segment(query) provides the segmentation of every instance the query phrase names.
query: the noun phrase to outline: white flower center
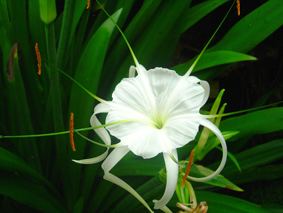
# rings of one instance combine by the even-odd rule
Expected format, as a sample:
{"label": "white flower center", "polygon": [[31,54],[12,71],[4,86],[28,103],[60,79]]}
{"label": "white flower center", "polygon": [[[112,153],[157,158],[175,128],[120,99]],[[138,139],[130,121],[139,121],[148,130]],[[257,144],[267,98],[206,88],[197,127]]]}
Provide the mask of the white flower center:
{"label": "white flower center", "polygon": [[164,126],[167,120],[166,116],[165,116],[160,113],[155,113],[154,117],[153,115],[151,119],[151,120],[153,124],[154,127],[158,129],[162,129]]}

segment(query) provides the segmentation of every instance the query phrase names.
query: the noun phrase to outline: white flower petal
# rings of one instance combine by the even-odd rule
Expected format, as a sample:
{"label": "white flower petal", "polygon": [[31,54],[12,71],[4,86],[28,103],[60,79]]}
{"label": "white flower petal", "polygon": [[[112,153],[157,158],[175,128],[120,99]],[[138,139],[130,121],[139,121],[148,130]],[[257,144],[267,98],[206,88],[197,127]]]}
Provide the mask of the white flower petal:
{"label": "white flower petal", "polygon": [[136,71],[139,73],[143,72],[147,72],[147,71],[143,65],[139,64],[138,65],[136,68]]}
{"label": "white flower petal", "polygon": [[[101,124],[99,120],[97,119],[96,115],[100,113],[107,112],[110,110],[109,105],[110,104],[104,103],[99,103],[94,109],[94,113],[91,118],[90,121],[92,127],[101,126]],[[92,164],[97,163],[102,161],[106,158],[108,154],[109,148],[107,148],[105,152],[102,154],[98,156],[91,158],[78,160],[74,160],[72,161],[81,164]],[[106,128],[96,128],[98,129],[93,129],[106,145],[111,145],[111,139],[109,133],[104,129]]]}
{"label": "white flower petal", "polygon": [[209,91],[209,87],[208,83],[204,81],[200,81],[198,78],[191,76],[186,77],[178,75],[175,71],[163,68],[158,67],[153,69],[148,70],[148,77],[152,86],[153,92],[156,98],[157,108],[164,110],[166,113],[181,114],[189,111],[194,112],[198,112],[200,108],[206,101],[208,97]]}
{"label": "white flower petal", "polygon": [[72,160],[73,162],[81,164],[94,164],[102,161],[107,157],[108,153],[109,152],[104,152],[104,153],[96,157],[84,159],[78,160]]}
{"label": "white flower petal", "polygon": [[[99,120],[97,119],[96,115],[100,113],[102,113],[109,112],[110,108],[109,104],[104,103],[100,103],[94,108],[94,112],[92,116],[91,115],[90,123],[92,127],[101,126],[101,124]],[[96,128],[98,129],[94,129],[94,130],[96,133],[102,140],[106,145],[111,145],[111,139],[109,133],[104,129],[106,128]]]}
{"label": "white flower petal", "polygon": [[117,105],[120,105],[138,112],[148,114],[146,113],[150,113],[155,104],[151,86],[148,79],[148,73],[143,69],[145,68],[141,68],[137,69],[138,74],[139,75],[133,78],[126,78],[121,81],[116,87],[112,95],[113,101],[111,101]]}
{"label": "white flower petal", "polygon": [[166,206],[163,207],[159,209],[161,210],[165,213],[174,213]]}
{"label": "white flower petal", "polygon": [[180,115],[186,113],[198,113],[203,104],[203,101],[207,98],[207,94],[205,90],[199,83],[195,82],[197,78],[193,77],[184,78],[184,76],[178,83],[167,99],[168,106],[167,106],[171,116]]}
{"label": "white flower petal", "polygon": [[[178,178],[178,164],[175,163],[167,153],[165,153],[163,154],[164,158],[166,167],[167,178],[166,179],[166,188],[164,193],[161,199],[157,201],[153,201],[155,202],[154,209],[160,209],[164,207],[171,199],[174,194],[175,191]],[[175,149],[172,153],[175,159],[178,160],[178,158],[176,150]]]}
{"label": "white flower petal", "polygon": [[170,140],[172,144],[172,148],[175,149],[181,147],[185,145],[191,141],[194,140],[198,132],[199,127],[199,123],[197,120],[199,116],[200,115],[191,115],[187,114],[187,115],[180,116],[171,118],[166,124],[164,128],[166,132],[167,136]]}
{"label": "white flower petal", "polygon": [[227,158],[227,146],[224,138],[221,132],[220,131],[213,123],[206,119],[200,117],[198,121],[199,123],[209,129],[216,135],[220,142],[222,147],[222,153],[223,151],[221,162],[218,168],[211,174],[205,177],[201,177],[199,178],[188,176],[188,179],[198,182],[204,182],[209,180],[213,178],[219,174],[223,169],[225,165]]}
{"label": "white flower petal", "polygon": [[123,158],[129,151],[130,150],[126,147],[125,147],[121,146],[123,147],[118,147],[113,150],[104,161],[102,164],[102,169],[103,169],[105,173],[107,173]]}
{"label": "white flower petal", "polygon": [[167,136],[165,131],[162,129],[157,129],[152,127],[144,126],[143,127],[134,129],[132,129],[132,133],[130,133],[127,135],[121,138],[121,145],[126,145],[134,154],[142,157],[146,159],[151,158],[157,155],[162,152],[169,153],[172,149],[171,142]]}
{"label": "white flower petal", "polygon": [[203,88],[205,92],[204,91],[204,96],[202,102],[200,103],[201,107],[206,103],[209,97],[210,91],[210,87],[207,81],[200,81],[200,84]]}
{"label": "white flower petal", "polygon": [[167,94],[171,92],[176,85],[176,84],[181,76],[180,76],[174,71],[168,69],[157,67],[158,68],[151,69],[147,71],[150,83],[152,86],[154,95],[157,97],[163,94]]}
{"label": "white flower petal", "polygon": [[130,66],[129,71],[129,78],[135,77],[136,69],[134,66]]}
{"label": "white flower petal", "polygon": [[[113,136],[120,139],[130,134],[134,131],[138,129],[145,127],[143,126],[148,126],[149,120],[142,114],[136,112],[124,110],[125,109],[122,109],[118,110],[114,110],[108,113],[108,114],[106,118],[106,123],[110,123],[119,121],[124,120],[129,120],[129,122],[126,122],[115,125],[108,126],[106,127]],[[132,119],[139,120],[141,122],[137,121],[131,121]]]}
{"label": "white flower petal", "polygon": [[109,181],[119,186],[124,189],[130,193],[138,200],[151,212],[153,212],[149,206],[143,198],[130,186],[124,181],[116,176],[110,173],[110,170],[126,155],[129,151],[129,149],[125,147],[120,147],[114,149],[105,160],[102,165],[102,167],[104,171],[104,179]]}
{"label": "white flower petal", "polygon": [[[105,113],[109,112],[111,109],[111,102],[104,102],[97,104],[94,109],[94,114]],[[90,123],[92,124],[91,121]]]}
{"label": "white flower petal", "polygon": [[[112,96],[111,109],[106,118],[106,123],[109,123],[121,120],[131,120],[135,119],[140,121],[134,122],[124,123],[107,127],[111,135],[121,140],[122,144],[127,145],[131,151],[140,156],[147,158],[153,157],[162,152],[169,152],[173,149],[180,147],[184,145],[195,138],[199,126],[197,122],[183,119],[185,115],[199,115],[199,109],[204,104],[208,97],[209,87],[207,83],[199,80],[198,78],[190,76],[188,77],[179,76],[175,71],[163,68],[155,68],[147,71],[140,64],[136,69],[138,74],[136,77],[124,79],[122,82],[118,84]],[[159,129],[164,127],[168,131],[161,134]]]}

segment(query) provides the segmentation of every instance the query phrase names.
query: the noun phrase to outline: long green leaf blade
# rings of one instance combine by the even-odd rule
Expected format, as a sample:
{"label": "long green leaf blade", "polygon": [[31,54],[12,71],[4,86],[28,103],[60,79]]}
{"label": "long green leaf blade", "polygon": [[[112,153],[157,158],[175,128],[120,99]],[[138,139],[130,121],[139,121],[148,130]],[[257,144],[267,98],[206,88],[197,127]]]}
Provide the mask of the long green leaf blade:
{"label": "long green leaf blade", "polygon": [[230,30],[212,49],[224,50],[230,50],[242,52],[247,52],[256,46],[276,30],[283,25],[283,1],[279,0],[269,0],[243,18],[233,26]]}

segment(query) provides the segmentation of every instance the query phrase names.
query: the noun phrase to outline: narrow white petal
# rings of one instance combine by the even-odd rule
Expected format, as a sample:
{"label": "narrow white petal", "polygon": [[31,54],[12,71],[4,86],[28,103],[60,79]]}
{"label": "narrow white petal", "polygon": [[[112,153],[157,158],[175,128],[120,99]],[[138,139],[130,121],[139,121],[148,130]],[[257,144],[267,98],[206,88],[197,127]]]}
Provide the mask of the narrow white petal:
{"label": "narrow white petal", "polygon": [[[109,110],[110,109],[108,104],[106,103],[101,103],[97,105],[94,110],[94,114],[92,115],[90,120],[91,126],[95,127],[96,126],[101,126],[101,124],[99,120],[97,119],[96,115],[99,113],[108,112]],[[102,161],[107,157],[109,148],[107,148],[105,152],[98,156],[92,158],[77,160],[71,160],[74,162],[81,164],[92,164],[97,163]],[[109,133],[104,129],[106,128],[99,128],[94,130],[97,134],[102,140],[106,145],[111,145],[111,139]]]}
{"label": "narrow white petal", "polygon": [[111,102],[104,102],[97,104],[94,109],[94,113],[97,114],[102,113],[106,113],[110,111],[111,109]]}
{"label": "narrow white petal", "polygon": [[126,155],[129,151],[129,149],[125,147],[118,147],[120,148],[115,148],[109,155],[103,163],[102,166],[103,169],[105,174],[104,175],[104,179],[109,181],[119,186],[124,189],[130,193],[138,200],[151,212],[153,212],[149,206],[143,198],[130,186],[124,181],[116,176],[110,173],[110,170]]}
{"label": "narrow white petal", "polygon": [[129,149],[126,147],[117,147],[112,151],[104,161],[102,164],[102,168],[106,174],[108,172],[129,152]]}
{"label": "narrow white petal", "polygon": [[207,81],[200,81],[200,85],[202,86],[204,90],[204,94],[202,102],[199,104],[202,106],[206,103],[209,97],[210,91],[210,87]]}
{"label": "narrow white petal", "polygon": [[211,174],[205,177],[198,178],[194,177],[188,176],[188,179],[191,180],[198,182],[204,182],[209,180],[213,178],[219,174],[223,169],[225,165],[227,157],[227,148],[225,140],[222,134],[218,128],[211,122],[208,120],[204,118],[199,118],[198,122],[205,127],[209,129],[216,135],[220,142],[222,147],[222,153],[223,151],[221,162],[218,168]]}
{"label": "narrow white petal", "polygon": [[165,213],[174,213],[166,206],[165,206],[162,208],[159,209],[161,210]]}
{"label": "narrow white petal", "polygon": [[[153,201],[155,202],[154,208],[156,209],[160,209],[166,206],[166,205],[171,199],[174,194],[175,191],[178,178],[178,164],[175,163],[167,153],[165,153],[163,154],[164,158],[166,167],[167,178],[166,179],[166,186],[165,191],[161,199],[157,201]],[[178,160],[178,158],[176,150],[175,149],[172,153],[175,159]]]}
{"label": "narrow white petal", "polygon": [[108,155],[108,151],[107,151],[102,154],[96,157],[86,159],[76,160],[71,160],[74,162],[81,164],[92,164],[100,162],[104,160],[107,156]]}
{"label": "narrow white petal", "polygon": [[124,181],[116,176],[110,173],[105,173],[104,178],[104,179],[109,181],[119,186],[127,191],[131,194],[140,202],[150,211],[148,212],[153,212],[149,206],[143,198],[130,186]]}
{"label": "narrow white petal", "polygon": [[[109,112],[110,108],[108,104],[102,103],[100,103],[94,108],[94,112],[92,116],[91,117],[90,122],[91,126],[95,127],[97,126],[101,126],[101,124],[99,120],[97,119],[96,115],[100,113]],[[94,130],[97,134],[102,140],[106,145],[111,145],[111,139],[109,133],[104,129],[106,128],[96,128],[98,129],[94,129]]]}
{"label": "narrow white petal", "polygon": [[136,69],[134,66],[130,66],[129,71],[129,78],[135,77]]}
{"label": "narrow white petal", "polygon": [[143,72],[147,72],[147,71],[143,65],[140,64],[136,67],[136,71],[139,73]]}

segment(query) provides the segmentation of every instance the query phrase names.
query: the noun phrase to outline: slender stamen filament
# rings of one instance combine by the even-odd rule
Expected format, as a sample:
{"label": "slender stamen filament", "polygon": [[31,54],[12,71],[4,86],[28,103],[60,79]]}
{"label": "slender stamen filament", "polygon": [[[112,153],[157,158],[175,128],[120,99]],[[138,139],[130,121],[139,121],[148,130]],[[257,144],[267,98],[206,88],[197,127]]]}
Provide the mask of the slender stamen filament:
{"label": "slender stamen filament", "polygon": [[[61,135],[70,134],[70,130],[66,130],[66,131],[53,132],[49,133],[38,134],[20,135],[0,135],[0,139],[4,139],[4,138],[8,139],[21,138],[30,138],[41,137],[56,136]],[[103,128],[114,125],[116,125],[124,123],[132,122],[136,122],[139,120],[122,120],[118,121],[112,122],[105,124],[101,125],[92,127],[88,127],[76,129],[74,129],[74,132],[82,132],[96,129]]]}
{"label": "slender stamen filament", "polygon": [[278,105],[283,103],[283,101],[279,101],[279,102],[274,103],[258,107],[242,110],[228,113],[213,114],[205,115],[202,114],[201,116],[204,118],[208,118],[208,119],[212,118],[223,117],[229,116],[251,112],[258,110],[263,109],[274,106]]}
{"label": "slender stamen filament", "polygon": [[189,76],[192,72],[198,63],[200,59],[212,41],[216,35],[219,30],[222,26],[224,22],[228,16],[235,3],[235,0],[224,17],[211,37],[204,47],[200,53],[194,61],[192,65],[191,65],[189,69],[186,73],[185,76]]}
{"label": "slender stamen filament", "polygon": [[99,146],[107,148],[117,148],[118,146],[118,144],[109,145],[103,144],[100,143],[90,139],[91,138],[89,138],[85,136],[79,132],[76,132],[79,136],[88,141]]}
{"label": "slender stamen filament", "polygon": [[70,79],[72,81],[79,87],[89,95],[95,99],[96,100],[102,103],[107,103],[107,101],[95,95],[81,84],[72,77],[66,73],[62,70],[58,69],[60,72],[61,73],[66,77]]}
{"label": "slender stamen filament", "polygon": [[123,32],[120,27],[116,23],[110,15],[105,9],[103,5],[97,0],[96,1],[105,14],[111,19],[113,23],[121,34],[121,35],[125,42],[130,52],[134,62],[137,68],[139,64],[139,63],[137,58],[134,53],[133,49],[132,49],[130,44],[128,40]]}

